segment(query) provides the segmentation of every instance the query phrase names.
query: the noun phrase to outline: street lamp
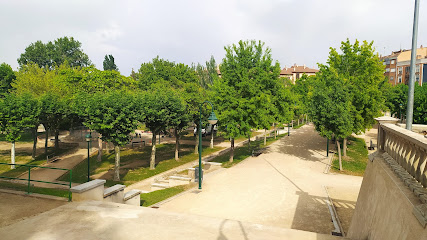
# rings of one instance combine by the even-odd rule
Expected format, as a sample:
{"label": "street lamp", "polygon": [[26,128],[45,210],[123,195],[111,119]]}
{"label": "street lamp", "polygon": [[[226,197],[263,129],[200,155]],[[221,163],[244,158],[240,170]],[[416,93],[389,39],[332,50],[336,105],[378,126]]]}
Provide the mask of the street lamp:
{"label": "street lamp", "polygon": [[402,118],[403,120],[401,112],[403,105],[402,107],[402,103],[400,103],[399,106],[399,114],[401,124],[402,122]]}
{"label": "street lamp", "polygon": [[200,103],[199,111],[200,115],[199,129],[198,127],[199,135],[199,167],[198,169],[199,173],[198,175],[199,189],[202,189],[202,166],[201,162],[202,150],[202,107],[205,103],[209,103],[211,106],[212,110],[208,119],[208,122],[213,125],[217,123],[218,120],[214,112],[214,108],[212,103],[208,101],[204,101],[201,105]]}
{"label": "street lamp", "polygon": [[91,133],[90,133],[86,135],[85,138],[88,144],[88,158],[87,156],[88,169],[87,167],[88,171],[87,178],[88,178],[87,180],[89,183],[90,179],[90,148],[91,136],[92,138]]}

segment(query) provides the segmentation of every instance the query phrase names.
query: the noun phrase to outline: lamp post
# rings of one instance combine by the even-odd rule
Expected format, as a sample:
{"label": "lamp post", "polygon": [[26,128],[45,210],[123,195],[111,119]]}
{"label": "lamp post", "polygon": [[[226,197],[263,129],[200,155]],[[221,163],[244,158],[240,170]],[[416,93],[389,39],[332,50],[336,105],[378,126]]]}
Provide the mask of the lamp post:
{"label": "lamp post", "polygon": [[90,147],[91,137],[91,133],[90,133],[86,135],[85,138],[87,142],[88,146],[88,155],[87,159],[88,167],[87,179],[88,183],[90,180]]}
{"label": "lamp post", "polygon": [[198,175],[199,189],[202,189],[202,165],[201,161],[202,151],[202,107],[205,103],[209,103],[211,106],[212,110],[208,119],[208,122],[213,125],[215,125],[216,124],[218,120],[214,112],[214,108],[212,103],[208,101],[204,101],[200,106],[199,111],[200,115],[199,128],[198,127],[199,135],[199,167],[198,169],[199,173]]}
{"label": "lamp post", "polygon": [[400,103],[399,106],[399,112],[400,122],[402,123],[403,120],[401,119],[403,119],[402,116],[401,112],[402,110],[402,106],[403,108],[402,103]]}

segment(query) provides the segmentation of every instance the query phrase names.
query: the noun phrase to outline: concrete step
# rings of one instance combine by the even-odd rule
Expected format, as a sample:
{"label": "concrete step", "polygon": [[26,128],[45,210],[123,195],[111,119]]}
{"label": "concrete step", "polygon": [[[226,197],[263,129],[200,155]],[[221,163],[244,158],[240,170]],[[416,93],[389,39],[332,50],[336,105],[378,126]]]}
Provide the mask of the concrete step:
{"label": "concrete step", "polygon": [[151,186],[151,191],[153,191],[165,189],[170,187],[169,185],[158,183],[153,183]]}

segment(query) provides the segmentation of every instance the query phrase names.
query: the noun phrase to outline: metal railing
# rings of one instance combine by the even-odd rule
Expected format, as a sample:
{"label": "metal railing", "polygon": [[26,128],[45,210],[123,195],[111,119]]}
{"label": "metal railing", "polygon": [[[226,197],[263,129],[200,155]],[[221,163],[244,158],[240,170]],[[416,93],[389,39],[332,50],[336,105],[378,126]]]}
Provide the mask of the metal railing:
{"label": "metal railing", "polygon": [[[4,163],[0,163],[0,165],[8,165],[13,166],[11,165],[22,167],[28,167],[28,177],[27,179],[16,177],[12,177],[4,176],[0,175],[0,178],[15,180],[27,181],[27,193],[31,195],[31,182],[35,182],[51,184],[57,185],[68,186],[68,200],[71,201],[71,193],[70,188],[71,190],[72,176],[72,169],[68,169],[51,167],[45,167],[36,165],[16,164]],[[56,170],[69,171],[69,183],[53,182],[31,179],[31,168],[38,168],[51,169]]]}

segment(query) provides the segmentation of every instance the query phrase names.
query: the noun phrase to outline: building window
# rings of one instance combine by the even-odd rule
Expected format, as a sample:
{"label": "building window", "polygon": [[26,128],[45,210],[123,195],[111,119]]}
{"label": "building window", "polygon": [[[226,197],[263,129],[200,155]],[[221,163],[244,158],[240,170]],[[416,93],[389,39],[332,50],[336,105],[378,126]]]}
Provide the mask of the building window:
{"label": "building window", "polygon": [[401,83],[402,81],[402,76],[398,76],[398,83]]}
{"label": "building window", "polygon": [[390,81],[394,81],[394,77],[392,76],[390,76]]}
{"label": "building window", "polygon": [[416,73],[419,73],[420,71],[420,66],[418,65],[416,65],[415,70]]}
{"label": "building window", "polygon": [[391,64],[395,64],[395,60],[391,60]]}
{"label": "building window", "polygon": [[403,71],[402,67],[399,67],[398,70],[398,74],[402,74],[402,69]]}
{"label": "building window", "polygon": [[389,68],[388,68],[387,67],[385,71],[386,73],[391,71],[390,70]]}
{"label": "building window", "polygon": [[391,68],[390,71],[391,72],[395,72],[397,70],[395,68]]}
{"label": "building window", "polygon": [[420,78],[419,74],[418,76],[417,74],[415,77],[415,82],[419,82]]}

